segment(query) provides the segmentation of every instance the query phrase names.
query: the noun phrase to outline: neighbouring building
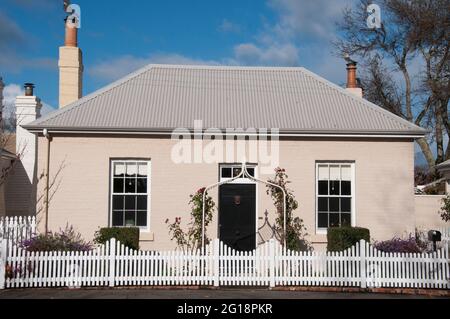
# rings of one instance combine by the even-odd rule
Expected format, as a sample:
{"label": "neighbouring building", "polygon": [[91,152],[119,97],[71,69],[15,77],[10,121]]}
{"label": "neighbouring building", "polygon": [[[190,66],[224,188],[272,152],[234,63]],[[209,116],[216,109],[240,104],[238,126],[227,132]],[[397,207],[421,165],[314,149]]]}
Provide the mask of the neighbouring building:
{"label": "neighbouring building", "polygon": [[0,216],[32,216],[36,214],[36,190],[38,183],[38,179],[36,167],[37,149],[37,136],[27,131],[23,126],[32,122],[40,117],[40,110],[42,106],[39,98],[35,97],[33,91],[34,85],[30,83],[25,83],[25,95],[16,97],[15,105],[16,111],[15,115],[17,124],[16,132],[7,132],[2,130],[1,134],[2,154],[2,168],[1,189],[2,197],[0,200]]}

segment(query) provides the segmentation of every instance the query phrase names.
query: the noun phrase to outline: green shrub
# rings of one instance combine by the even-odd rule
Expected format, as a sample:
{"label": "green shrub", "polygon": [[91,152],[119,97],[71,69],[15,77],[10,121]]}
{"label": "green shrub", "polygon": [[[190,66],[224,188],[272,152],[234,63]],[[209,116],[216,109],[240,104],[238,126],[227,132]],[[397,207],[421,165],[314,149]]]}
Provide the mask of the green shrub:
{"label": "green shrub", "polygon": [[132,227],[128,228],[112,227],[107,228],[101,228],[95,233],[95,237],[94,242],[98,244],[104,244],[112,238],[114,238],[125,246],[131,249],[135,250],[139,250],[139,241],[140,229]]}
{"label": "green shrub", "polygon": [[450,222],[450,195],[448,195],[443,199],[442,200],[442,207],[440,213],[442,220],[446,222]]}
{"label": "green shrub", "polygon": [[353,246],[362,239],[370,243],[370,232],[367,228],[351,227],[343,227],[341,228],[329,228],[327,232],[327,239],[328,243],[327,248],[328,251],[343,251]]}

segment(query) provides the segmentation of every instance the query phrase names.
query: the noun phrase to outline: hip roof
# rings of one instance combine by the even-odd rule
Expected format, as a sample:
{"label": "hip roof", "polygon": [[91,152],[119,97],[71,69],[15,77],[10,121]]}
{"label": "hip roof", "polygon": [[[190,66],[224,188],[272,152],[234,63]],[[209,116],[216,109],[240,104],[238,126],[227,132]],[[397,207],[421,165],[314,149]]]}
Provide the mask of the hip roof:
{"label": "hip roof", "polygon": [[204,128],[279,129],[281,133],[286,132],[294,134],[308,133],[313,134],[350,134],[425,135],[425,130],[362,98],[357,97],[336,85],[303,68],[200,66],[162,65],[149,65],[110,85],[80,99],[25,126],[29,130],[39,130],[44,128],[61,131],[113,131],[134,132],[171,131],[176,128],[193,129],[195,120],[201,120]]}

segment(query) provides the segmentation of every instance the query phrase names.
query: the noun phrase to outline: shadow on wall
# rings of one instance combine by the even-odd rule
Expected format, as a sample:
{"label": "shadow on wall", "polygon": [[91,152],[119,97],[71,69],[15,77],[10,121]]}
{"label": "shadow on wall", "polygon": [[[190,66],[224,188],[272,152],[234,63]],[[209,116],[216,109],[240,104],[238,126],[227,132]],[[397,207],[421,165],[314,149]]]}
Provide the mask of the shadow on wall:
{"label": "shadow on wall", "polygon": [[19,161],[15,166],[8,177],[5,186],[5,202],[6,216],[34,216],[36,211],[35,196],[35,191],[33,186],[29,179],[22,162]]}

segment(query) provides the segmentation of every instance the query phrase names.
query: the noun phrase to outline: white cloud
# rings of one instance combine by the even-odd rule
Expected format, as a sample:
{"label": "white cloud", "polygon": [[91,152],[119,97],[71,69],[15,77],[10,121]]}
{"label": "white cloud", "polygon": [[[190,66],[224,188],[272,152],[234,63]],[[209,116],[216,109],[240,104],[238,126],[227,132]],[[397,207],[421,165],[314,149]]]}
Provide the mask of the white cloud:
{"label": "white cloud", "polygon": [[234,60],[235,64],[246,65],[261,65],[284,66],[298,66],[299,60],[299,49],[294,45],[289,43],[281,44],[277,44],[275,43],[268,46],[259,46],[253,43],[246,43],[235,46],[234,51]]}
{"label": "white cloud", "polygon": [[174,53],[164,53],[154,54],[147,57],[141,57],[130,55],[121,56],[103,61],[89,68],[87,72],[91,76],[96,80],[103,82],[105,81],[110,82],[125,76],[138,69],[152,63],[159,64],[199,65],[254,65],[277,66],[298,66],[299,56],[299,51],[297,47],[289,43],[277,44],[279,43],[272,43],[268,45],[258,45],[251,43],[243,43],[234,47],[233,56],[219,60],[205,60],[193,58]]}
{"label": "white cloud", "polygon": [[[276,12],[276,21],[271,24],[266,24],[260,33],[255,37],[255,41],[239,44],[234,47],[234,56],[232,60],[235,64],[254,65],[297,66],[303,64],[307,61],[315,65],[320,66],[329,61],[331,54],[330,40],[334,32],[335,21],[339,19],[339,15],[347,4],[351,4],[355,0],[337,0],[333,1],[323,0],[312,1],[306,0],[268,0],[268,6]],[[311,55],[309,46],[312,46],[318,51]],[[336,73],[333,68],[330,72],[334,77]],[[322,68],[321,73],[326,75],[327,71]],[[308,43],[307,48],[302,42]]]}
{"label": "white cloud", "polygon": [[316,0],[312,1],[308,0],[269,0],[268,4],[278,15],[278,21],[273,27],[273,32],[278,33],[280,37],[293,37],[302,36],[315,37],[319,39],[330,39],[334,33],[335,23],[339,18],[343,10],[346,6],[354,4],[356,0]]}
{"label": "white cloud", "polygon": [[219,61],[197,59],[174,53],[163,54],[163,53],[151,55],[147,57],[139,57],[131,55],[120,56],[109,60],[105,60],[88,69],[88,74],[98,81],[113,81],[125,76],[138,69],[152,63],[159,64],[198,65],[265,65],[288,66],[294,66],[298,65],[299,55],[298,49],[294,46],[289,44],[281,44],[279,45],[275,43],[266,47],[260,47],[250,43],[246,43],[235,46],[233,56]]}
{"label": "white cloud", "polygon": [[240,33],[241,31],[241,26],[226,19],[223,19],[222,23],[221,24],[218,29],[220,31],[226,33]]}
{"label": "white cloud", "polygon": [[161,53],[148,56],[149,57],[138,57],[131,55],[127,55],[100,62],[100,63],[88,69],[88,74],[98,80],[103,80],[112,81],[120,78],[144,66],[152,63],[161,64],[205,65],[216,65],[221,64],[216,61],[196,59],[177,54],[163,54]]}
{"label": "white cloud", "polygon": [[16,84],[10,84],[5,86],[3,94],[4,96],[4,101],[3,99],[4,107],[4,111],[3,111],[6,116],[8,116],[14,112],[15,112],[15,105],[14,107],[16,97],[19,95],[23,95],[24,93],[22,87]]}
{"label": "white cloud", "polygon": [[[88,74],[97,80],[104,81],[112,81],[124,76],[137,69],[151,63],[173,64],[244,65],[287,66],[297,66],[306,64],[314,71],[327,78],[338,81],[345,78],[345,64],[339,65],[338,59],[332,56],[330,40],[335,33],[334,26],[345,6],[353,3],[357,0],[337,0],[333,1],[321,0],[314,1],[306,0],[267,0],[267,4],[276,13],[275,22],[271,23],[266,23],[259,33],[255,35],[254,40],[236,44],[233,48],[233,55],[217,60],[205,60],[189,57],[175,53],[161,53],[148,56],[140,56],[126,55],[102,61],[88,69]],[[224,18],[218,30],[222,32],[237,32],[241,30],[240,26]]]}

